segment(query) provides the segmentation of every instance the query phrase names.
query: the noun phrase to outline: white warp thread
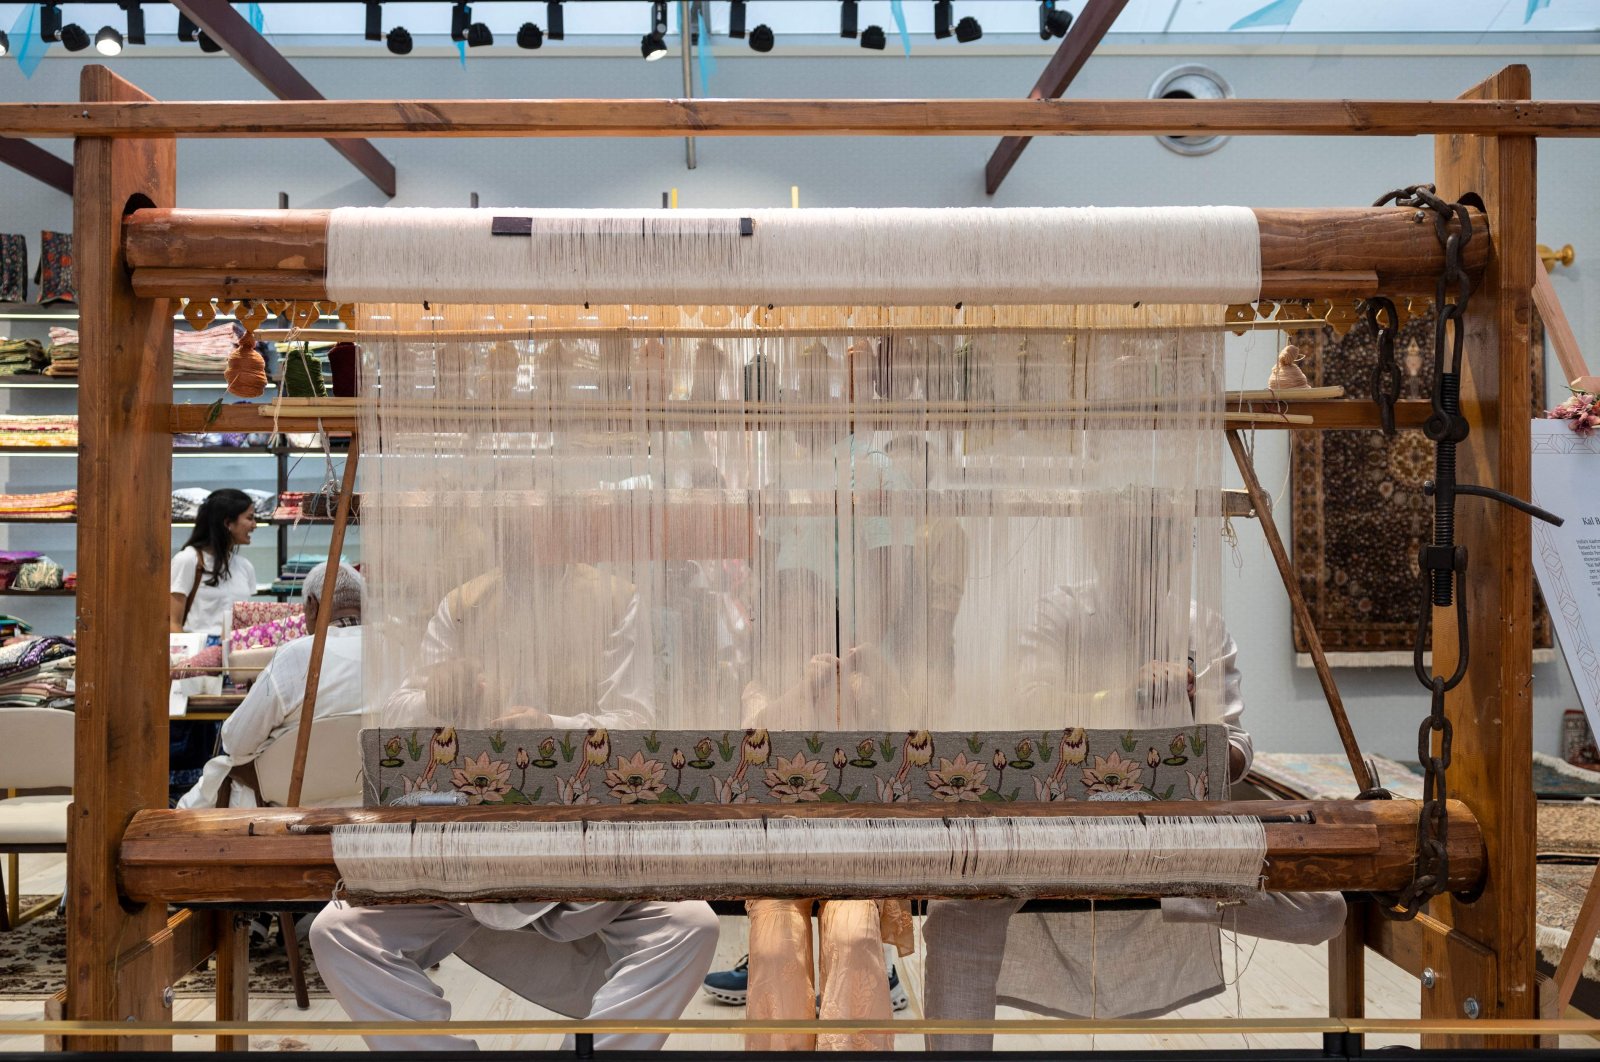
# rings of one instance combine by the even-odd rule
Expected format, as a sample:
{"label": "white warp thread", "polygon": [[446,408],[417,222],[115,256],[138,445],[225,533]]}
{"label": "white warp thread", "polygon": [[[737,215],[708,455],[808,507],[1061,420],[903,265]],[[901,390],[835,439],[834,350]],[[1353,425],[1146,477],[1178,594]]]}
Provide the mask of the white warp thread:
{"label": "white warp thread", "polygon": [[[1259,228],[1252,210],[1237,207],[1082,208],[915,208],[726,211],[593,211],[505,209],[346,208],[332,210],[328,231],[327,290],[335,302],[407,301],[632,304],[770,303],[788,305],[1084,304],[1142,302],[1221,304],[1255,301],[1261,284]],[[532,217],[532,236],[491,236],[495,217]],[[753,218],[754,235],[738,236],[740,217]]]}
{"label": "white warp thread", "polygon": [[333,829],[334,860],[351,894],[379,897],[435,896],[447,899],[592,897],[624,882],[637,895],[780,893],[827,895],[846,883],[853,894],[983,895],[1150,894],[1231,895],[1258,890],[1266,853],[1265,826],[1256,818],[1062,817],[828,820],[789,818],[685,822],[443,823],[358,824]]}

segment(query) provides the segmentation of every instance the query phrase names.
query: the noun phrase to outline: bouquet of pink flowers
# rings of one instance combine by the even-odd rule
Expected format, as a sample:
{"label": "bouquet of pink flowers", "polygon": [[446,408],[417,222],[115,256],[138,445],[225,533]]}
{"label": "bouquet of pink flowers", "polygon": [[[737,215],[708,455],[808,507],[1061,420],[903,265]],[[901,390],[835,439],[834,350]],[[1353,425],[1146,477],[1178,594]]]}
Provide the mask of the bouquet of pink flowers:
{"label": "bouquet of pink flowers", "polygon": [[1596,395],[1585,391],[1576,390],[1572,396],[1549,411],[1547,416],[1551,419],[1563,419],[1572,421],[1571,429],[1581,436],[1587,437],[1592,435],[1600,425],[1600,403]]}

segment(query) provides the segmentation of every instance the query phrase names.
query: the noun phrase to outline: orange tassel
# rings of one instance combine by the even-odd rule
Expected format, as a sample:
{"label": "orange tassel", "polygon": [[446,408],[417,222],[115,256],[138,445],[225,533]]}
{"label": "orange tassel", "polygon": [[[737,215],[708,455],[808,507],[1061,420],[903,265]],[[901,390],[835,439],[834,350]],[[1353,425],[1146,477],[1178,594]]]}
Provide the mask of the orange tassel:
{"label": "orange tassel", "polygon": [[241,398],[255,398],[264,394],[267,382],[266,368],[263,358],[255,349],[255,339],[247,332],[241,339],[238,347],[230,357],[224,372],[224,378],[229,392]]}

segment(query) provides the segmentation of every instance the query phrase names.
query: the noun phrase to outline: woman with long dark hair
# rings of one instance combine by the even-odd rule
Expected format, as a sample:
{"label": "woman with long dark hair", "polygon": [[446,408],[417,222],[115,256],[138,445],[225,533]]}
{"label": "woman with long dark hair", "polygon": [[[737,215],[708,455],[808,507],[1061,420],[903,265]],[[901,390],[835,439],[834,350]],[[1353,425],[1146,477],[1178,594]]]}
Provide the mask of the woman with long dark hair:
{"label": "woman with long dark hair", "polygon": [[256,524],[252,498],[241,490],[225,488],[212,492],[200,506],[191,535],[171,562],[170,629],[174,632],[221,633],[234,603],[252,598],[256,592],[256,576],[252,564],[238,550],[249,543]]}

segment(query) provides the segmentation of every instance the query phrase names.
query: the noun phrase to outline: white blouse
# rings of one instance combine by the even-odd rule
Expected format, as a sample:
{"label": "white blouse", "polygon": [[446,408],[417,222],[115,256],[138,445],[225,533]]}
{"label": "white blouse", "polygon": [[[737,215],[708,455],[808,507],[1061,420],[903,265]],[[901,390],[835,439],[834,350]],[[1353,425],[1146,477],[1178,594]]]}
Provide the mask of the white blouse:
{"label": "white blouse", "polygon": [[[228,576],[215,585],[209,585],[211,565],[209,552],[204,552],[205,566],[184,626],[186,632],[196,633],[221,634],[230,617],[233,603],[250,599],[256,594],[256,576],[252,563],[236,550],[230,561]],[[170,592],[186,598],[196,582],[196,565],[203,552],[194,547],[186,547],[172,558]]]}

